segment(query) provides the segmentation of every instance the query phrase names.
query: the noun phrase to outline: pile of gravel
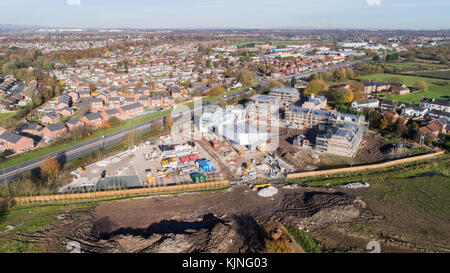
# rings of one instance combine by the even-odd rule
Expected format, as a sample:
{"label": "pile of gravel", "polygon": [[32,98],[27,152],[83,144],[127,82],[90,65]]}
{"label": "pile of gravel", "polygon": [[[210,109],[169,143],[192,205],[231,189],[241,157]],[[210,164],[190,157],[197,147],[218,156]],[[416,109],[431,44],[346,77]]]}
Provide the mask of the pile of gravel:
{"label": "pile of gravel", "polygon": [[275,187],[271,186],[263,188],[258,191],[258,195],[262,197],[271,197],[278,193],[278,191]]}

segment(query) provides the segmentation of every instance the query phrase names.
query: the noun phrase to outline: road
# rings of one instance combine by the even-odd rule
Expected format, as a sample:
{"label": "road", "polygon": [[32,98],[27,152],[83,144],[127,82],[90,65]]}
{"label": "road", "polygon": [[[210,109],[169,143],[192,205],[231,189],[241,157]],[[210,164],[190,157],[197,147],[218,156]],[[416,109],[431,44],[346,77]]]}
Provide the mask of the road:
{"label": "road", "polygon": [[[162,116],[134,126],[109,134],[105,135],[105,138],[101,137],[87,141],[81,142],[75,145],[50,154],[44,155],[27,161],[1,170],[0,180],[0,184],[16,179],[22,174],[26,172],[39,170],[41,162],[49,155],[58,160],[62,164],[89,154],[95,151],[118,143],[123,140],[126,135],[131,131],[137,129],[139,134],[144,134],[151,131],[153,122],[168,115],[162,115]],[[318,69],[311,71],[295,75],[296,78],[305,77],[309,76],[314,73],[320,72],[325,70],[343,67],[348,67],[369,60],[370,58],[360,60]],[[249,88],[244,90],[215,100],[214,102],[219,102],[225,100],[230,100],[251,90]],[[205,105],[211,104],[213,102],[202,103]],[[286,80],[291,78],[294,76],[285,77]],[[193,109],[192,105],[189,109]]]}

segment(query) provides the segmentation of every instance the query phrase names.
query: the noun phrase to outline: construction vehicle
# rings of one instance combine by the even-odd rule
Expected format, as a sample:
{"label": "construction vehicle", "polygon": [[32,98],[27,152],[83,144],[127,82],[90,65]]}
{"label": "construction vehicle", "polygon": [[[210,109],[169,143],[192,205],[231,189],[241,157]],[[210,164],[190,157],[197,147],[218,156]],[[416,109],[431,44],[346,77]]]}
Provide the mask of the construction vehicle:
{"label": "construction vehicle", "polygon": [[262,184],[258,184],[253,187],[256,189],[260,189],[265,188],[271,186],[271,184],[264,182],[260,183]]}
{"label": "construction vehicle", "polygon": [[169,160],[165,159],[161,161],[161,165],[164,166],[169,164]]}
{"label": "construction vehicle", "polygon": [[218,149],[219,147],[219,146],[218,142],[216,138],[214,138],[211,142],[211,144],[214,149]]}
{"label": "construction vehicle", "polygon": [[83,167],[79,167],[77,170],[82,173],[83,173],[87,170]]}
{"label": "construction vehicle", "polygon": [[155,176],[152,174],[151,170],[146,170],[146,178],[148,183],[150,183],[150,184],[155,182],[156,180]]}
{"label": "construction vehicle", "polygon": [[266,151],[266,147],[264,146],[257,146],[257,151],[260,152],[265,152]]}
{"label": "construction vehicle", "polygon": [[241,156],[245,155],[244,151],[239,147],[237,148],[236,149],[237,153]]}
{"label": "construction vehicle", "polygon": [[252,168],[252,164],[249,164],[244,162],[242,166],[243,170],[243,174],[247,176],[248,174],[249,176],[249,172]]}

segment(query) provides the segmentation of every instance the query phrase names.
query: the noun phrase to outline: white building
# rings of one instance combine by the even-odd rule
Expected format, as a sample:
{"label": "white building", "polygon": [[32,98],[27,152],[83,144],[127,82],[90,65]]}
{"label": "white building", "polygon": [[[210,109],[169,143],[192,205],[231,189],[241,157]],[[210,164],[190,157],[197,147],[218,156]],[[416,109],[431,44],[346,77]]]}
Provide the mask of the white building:
{"label": "white building", "polygon": [[253,150],[260,146],[264,146],[269,138],[269,134],[266,132],[253,126],[246,118],[246,111],[241,107],[228,107],[224,109],[215,105],[210,105],[205,110],[199,120],[198,124],[199,130],[203,133],[213,133],[219,137],[228,141],[233,145],[238,146],[246,146],[248,149]]}

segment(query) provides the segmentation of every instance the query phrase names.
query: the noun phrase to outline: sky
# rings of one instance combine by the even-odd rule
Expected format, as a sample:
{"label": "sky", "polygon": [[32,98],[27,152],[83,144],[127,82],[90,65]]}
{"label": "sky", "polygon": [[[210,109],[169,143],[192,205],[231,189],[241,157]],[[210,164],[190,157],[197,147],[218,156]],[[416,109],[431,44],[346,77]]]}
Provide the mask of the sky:
{"label": "sky", "polygon": [[0,19],[0,24],[30,25],[37,26],[71,28],[258,28],[281,28],[326,29],[340,28],[361,29],[450,29],[450,0],[444,0],[288,0],[0,0],[0,10],[4,11]]}

